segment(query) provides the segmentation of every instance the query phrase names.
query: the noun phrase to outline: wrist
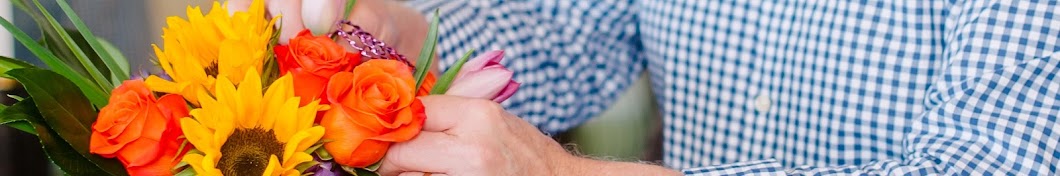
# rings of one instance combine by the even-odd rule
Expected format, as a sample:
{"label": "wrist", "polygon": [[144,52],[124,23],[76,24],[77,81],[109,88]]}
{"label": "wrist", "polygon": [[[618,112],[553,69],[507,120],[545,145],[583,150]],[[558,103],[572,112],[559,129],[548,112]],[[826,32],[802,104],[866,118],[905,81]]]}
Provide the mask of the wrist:
{"label": "wrist", "polygon": [[557,158],[550,164],[550,170],[552,175],[585,175],[590,174],[585,172],[583,168],[598,168],[599,162],[594,160],[589,159],[580,157],[564,152],[553,158]]}
{"label": "wrist", "polygon": [[597,160],[575,156],[565,153],[554,162],[551,170],[553,175],[682,175],[679,171],[656,165],[644,164],[628,162],[606,161]]}

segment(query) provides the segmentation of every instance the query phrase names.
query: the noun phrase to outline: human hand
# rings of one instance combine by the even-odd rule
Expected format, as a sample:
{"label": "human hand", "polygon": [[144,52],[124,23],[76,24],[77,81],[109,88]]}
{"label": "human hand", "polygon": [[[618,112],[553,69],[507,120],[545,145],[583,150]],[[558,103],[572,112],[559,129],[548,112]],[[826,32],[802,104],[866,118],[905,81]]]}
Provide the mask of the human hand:
{"label": "human hand", "polygon": [[498,104],[489,100],[464,98],[455,96],[429,96],[420,98],[424,105],[427,117],[423,130],[416,138],[406,142],[393,144],[379,167],[381,175],[421,175],[426,172],[435,175],[612,175],[678,175],[675,171],[656,166],[630,163],[598,161],[579,157],[570,154],[557,143],[523,120],[507,112]]}
{"label": "human hand", "polygon": [[[392,46],[401,54],[411,58],[417,57],[426,35],[428,25],[425,17],[416,11],[398,2],[387,0],[357,0],[349,20],[358,25],[378,39],[384,41],[387,45]],[[336,22],[345,15],[341,14],[345,9],[346,0],[266,0],[266,7],[271,16],[283,15],[277,25],[281,25],[280,38],[279,42],[284,45],[289,39],[294,37],[307,26],[306,22],[317,23],[325,24],[308,24],[318,26]],[[247,10],[253,0],[229,0],[227,8],[230,12]],[[302,6],[303,4],[331,4],[329,5]],[[315,10],[303,12],[303,8],[309,8]],[[352,50],[347,44],[343,45]],[[350,30],[347,26],[344,30]]]}

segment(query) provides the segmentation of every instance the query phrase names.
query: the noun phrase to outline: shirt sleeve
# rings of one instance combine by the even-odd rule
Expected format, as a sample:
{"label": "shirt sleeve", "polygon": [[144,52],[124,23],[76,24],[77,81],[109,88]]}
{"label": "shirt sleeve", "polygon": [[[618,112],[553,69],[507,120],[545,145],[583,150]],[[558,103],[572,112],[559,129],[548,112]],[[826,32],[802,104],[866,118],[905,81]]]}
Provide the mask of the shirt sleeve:
{"label": "shirt sleeve", "polygon": [[952,1],[948,6],[946,26],[940,34],[946,35],[942,55],[945,60],[940,79],[931,87],[929,99],[925,101],[926,111],[914,121],[903,142],[905,149],[903,157],[889,160],[882,160],[860,165],[836,166],[805,166],[786,169],[770,160],[747,162],[746,166],[719,167],[686,169],[685,175],[743,175],[747,174],[780,175],[777,171],[790,175],[824,175],[835,174],[870,175],[1057,175],[1060,162],[1060,135],[1056,132],[1060,127],[1060,67],[1060,47],[1056,44],[1060,36],[1060,16],[1053,9],[1060,8],[1056,2],[1001,1],[983,2]]}
{"label": "shirt sleeve", "polygon": [[644,67],[645,62],[638,55],[641,49],[636,22],[636,14],[632,6],[632,0],[598,1],[568,0],[528,1],[463,0],[415,0],[406,4],[431,17],[437,8],[440,14],[438,51],[440,56],[440,66],[444,70],[466,52],[473,49],[478,53],[493,50],[505,50],[505,58],[502,62],[515,73],[514,80],[521,83],[520,90],[504,104],[508,111],[521,117],[548,133],[557,133],[578,125],[608,108],[615,100],[637,77]]}

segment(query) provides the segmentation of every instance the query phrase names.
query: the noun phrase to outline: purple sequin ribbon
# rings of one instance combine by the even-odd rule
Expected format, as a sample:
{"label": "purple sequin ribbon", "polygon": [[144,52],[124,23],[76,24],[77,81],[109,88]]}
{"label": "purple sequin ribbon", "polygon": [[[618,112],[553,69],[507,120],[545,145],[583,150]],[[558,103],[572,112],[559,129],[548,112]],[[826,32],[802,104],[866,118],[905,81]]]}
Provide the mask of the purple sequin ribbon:
{"label": "purple sequin ribbon", "polygon": [[[361,55],[370,59],[385,59],[398,60],[403,62],[409,66],[415,68],[415,66],[404,56],[396,52],[395,49],[387,45],[382,41],[375,38],[369,33],[365,31],[359,26],[354,24],[351,21],[343,20],[338,23],[339,29],[335,34],[349,42],[350,45],[355,49],[360,50]],[[348,31],[341,30],[346,26],[350,26],[352,29]]]}

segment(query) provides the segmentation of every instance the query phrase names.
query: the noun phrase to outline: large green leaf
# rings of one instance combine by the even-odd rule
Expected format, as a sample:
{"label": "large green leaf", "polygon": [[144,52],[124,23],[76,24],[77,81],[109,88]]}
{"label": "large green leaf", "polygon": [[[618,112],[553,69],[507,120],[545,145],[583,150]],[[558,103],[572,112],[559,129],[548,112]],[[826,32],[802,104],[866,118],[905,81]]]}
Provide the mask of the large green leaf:
{"label": "large green leaf", "polygon": [[129,71],[127,67],[123,69],[118,61],[113,56],[103,43],[97,38],[95,36],[65,0],[55,0],[62,9],[66,15],[74,25],[80,34],[89,45],[91,50],[95,52],[105,65],[108,71],[109,69],[112,75],[119,80],[129,79],[128,73]]}
{"label": "large green leaf", "polygon": [[0,125],[4,125],[32,134],[37,135],[37,133],[30,122],[30,120],[34,118],[32,115],[40,115],[36,108],[34,104],[31,100],[27,99],[16,103],[10,107],[6,108],[2,111],[0,111]]}
{"label": "large green leaf", "polygon": [[88,144],[91,131],[91,126],[95,119],[96,113],[92,106],[84,96],[67,80],[59,75],[47,70],[30,68],[23,68],[10,71],[8,73],[22,84],[27,92],[35,101],[36,106],[40,109],[45,121],[57,131],[63,138],[76,147],[83,147],[84,153],[88,153]]}
{"label": "large green leaf", "polygon": [[30,98],[18,103],[1,113],[5,115],[9,113],[10,108],[19,108],[23,118],[17,121],[29,125],[32,134],[36,134],[39,138],[45,152],[49,159],[68,175],[128,175],[117,160],[111,159],[106,159],[99,156],[91,155],[87,157],[77,152],[75,148],[65,141],[53,130],[49,127],[35,106],[35,102]]}
{"label": "large green leaf", "polygon": [[104,106],[107,104],[108,92],[110,90],[103,90],[100,86],[89,81],[89,79],[78,73],[71,67],[60,60],[53,53],[43,46],[39,44],[25,33],[16,27],[6,19],[0,18],[0,24],[11,33],[13,37],[40,59],[54,71],[71,81],[90,99],[92,103],[98,107]]}
{"label": "large green leaf", "polygon": [[[438,38],[437,33],[438,33],[439,17],[439,11],[436,9],[428,30],[428,33],[423,46],[421,50],[417,61],[415,70],[414,75],[416,82],[416,88],[419,88],[428,73],[431,69],[430,68],[433,63],[435,55],[435,50]],[[418,90],[413,90],[414,93]]]}
{"label": "large green leaf", "polygon": [[[112,89],[113,87],[107,76],[102,73],[91,60],[86,53],[76,42],[73,38],[46,9],[38,0],[33,0],[34,4],[46,19],[46,23],[53,31],[57,32],[59,38],[65,46],[69,48],[71,52],[84,69],[87,70],[89,77],[99,86],[106,90]],[[90,42],[95,42],[93,38]]]}
{"label": "large green leaf", "polygon": [[[91,126],[97,114],[92,105],[78,90],[74,88],[74,84],[60,75],[47,70],[32,68],[24,68],[10,71],[7,73],[23,84],[23,85],[39,110],[44,123],[50,130],[44,131],[37,129],[38,134],[45,145],[55,145],[59,150],[55,154],[61,156],[75,154],[93,163],[102,170],[113,175],[125,175],[121,164],[109,159],[104,159],[89,152],[89,143],[91,135]],[[66,163],[65,159],[56,159],[51,159],[61,166]],[[66,143],[68,148],[72,148],[73,152],[63,149],[62,142]],[[44,132],[52,133],[56,135],[47,137]]]}
{"label": "large green leaf", "polygon": [[0,56],[0,77],[10,77],[4,73],[8,71],[21,68],[34,67],[33,65],[20,60],[8,57],[2,56]]}
{"label": "large green leaf", "polygon": [[462,67],[469,59],[472,54],[473,54],[474,50],[469,50],[465,55],[446,71],[436,82],[430,93],[431,95],[440,94],[444,94],[449,88],[459,72]]}

